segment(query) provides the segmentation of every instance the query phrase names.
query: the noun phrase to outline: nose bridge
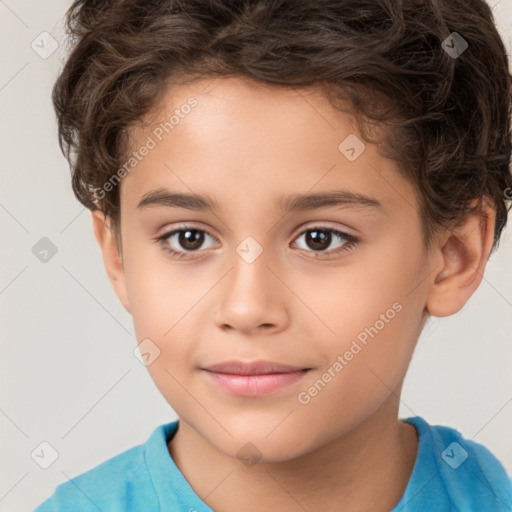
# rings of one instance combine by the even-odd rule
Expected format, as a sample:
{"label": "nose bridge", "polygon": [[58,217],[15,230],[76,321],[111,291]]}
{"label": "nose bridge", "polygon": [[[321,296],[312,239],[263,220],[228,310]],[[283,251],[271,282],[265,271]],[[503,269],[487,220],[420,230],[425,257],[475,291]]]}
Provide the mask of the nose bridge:
{"label": "nose bridge", "polygon": [[[270,239],[262,230],[259,234],[251,235],[249,231],[240,230],[238,227],[234,237],[241,236],[242,240],[237,244],[229,262],[230,270],[226,276],[226,281],[222,288],[222,295],[216,307],[216,322],[220,325],[228,325],[242,331],[248,331],[263,324],[275,326],[282,323],[283,308],[280,300],[281,296],[279,289],[282,285],[273,273],[276,273],[272,248],[264,247]],[[256,237],[260,238],[261,242]]]}
{"label": "nose bridge", "polygon": [[247,233],[236,247],[231,262],[234,268],[231,273],[232,277],[232,284],[239,294],[253,296],[258,295],[261,297],[273,287],[270,282],[275,278],[269,269],[274,259],[272,253],[273,249],[267,236],[263,234],[255,234],[255,236]]}
{"label": "nose bridge", "polygon": [[[229,213],[230,217],[229,227],[231,232],[230,237],[234,244],[233,264],[237,273],[252,275],[254,265],[258,273],[268,271],[265,265],[274,259],[273,253],[277,248],[272,240],[276,235],[274,228],[276,219],[263,209],[270,208],[267,201],[258,201],[240,195],[234,202],[233,210]],[[258,191],[254,190],[252,195],[256,195]]]}

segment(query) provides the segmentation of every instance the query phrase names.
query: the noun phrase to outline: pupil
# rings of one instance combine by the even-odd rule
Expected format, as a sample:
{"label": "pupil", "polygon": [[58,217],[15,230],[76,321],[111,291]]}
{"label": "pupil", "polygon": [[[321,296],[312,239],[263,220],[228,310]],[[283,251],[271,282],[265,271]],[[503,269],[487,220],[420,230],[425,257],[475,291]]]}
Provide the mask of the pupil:
{"label": "pupil", "polygon": [[193,250],[198,248],[203,244],[204,234],[198,230],[193,230],[187,230],[180,232],[179,237],[179,242],[181,246],[187,250]]}
{"label": "pupil", "polygon": [[318,230],[311,230],[306,235],[306,243],[313,249],[322,251],[326,249],[330,245],[331,237],[331,233],[326,231]]}

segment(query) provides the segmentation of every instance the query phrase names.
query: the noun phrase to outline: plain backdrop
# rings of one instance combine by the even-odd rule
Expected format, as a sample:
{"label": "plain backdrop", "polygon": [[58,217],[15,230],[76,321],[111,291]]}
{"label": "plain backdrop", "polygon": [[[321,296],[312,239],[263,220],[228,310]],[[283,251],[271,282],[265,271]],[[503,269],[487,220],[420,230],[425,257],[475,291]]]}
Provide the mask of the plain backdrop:
{"label": "plain backdrop", "polygon": [[[1,257],[0,294],[1,317],[0,398],[0,511],[30,512],[53,492],[56,485],[147,439],[155,427],[178,417],[157,390],[145,368],[132,354],[136,344],[131,317],[121,306],[109,284],[91,226],[90,212],[78,204],[71,191],[68,163],[60,152],[50,91],[67,52],[63,34],[63,17],[70,1],[32,2],[25,0],[0,0],[0,109],[1,184],[0,193]],[[510,226],[505,230],[498,252],[491,256],[481,285],[461,312],[449,318],[431,318],[422,334],[405,381],[399,417],[421,415],[431,423],[456,427],[464,436],[486,445],[512,473],[512,239]],[[494,13],[509,54],[511,50],[512,0],[494,0]],[[51,55],[52,43],[49,33],[60,45]],[[58,458],[46,469],[40,466],[52,462],[53,449]],[[47,262],[40,260],[45,249]]]}

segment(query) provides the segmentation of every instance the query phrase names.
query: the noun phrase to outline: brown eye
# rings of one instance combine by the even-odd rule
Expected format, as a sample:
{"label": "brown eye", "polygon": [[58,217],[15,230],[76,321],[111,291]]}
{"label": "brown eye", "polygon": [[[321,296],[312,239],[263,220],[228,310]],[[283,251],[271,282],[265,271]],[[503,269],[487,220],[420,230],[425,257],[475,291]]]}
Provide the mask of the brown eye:
{"label": "brown eye", "polygon": [[[347,251],[355,245],[359,241],[355,236],[327,227],[312,227],[302,232],[297,238],[296,241],[305,235],[304,242],[305,247],[299,247],[299,248],[308,252],[319,253],[325,252],[329,254],[336,254]],[[327,250],[335,240],[342,241],[333,249]]]}
{"label": "brown eye", "polygon": [[332,235],[329,231],[320,230],[314,229],[316,230],[309,230],[306,234],[305,242],[308,247],[318,251],[323,251],[327,249],[331,242]]}
{"label": "brown eye", "polygon": [[204,241],[204,234],[201,230],[193,229],[187,229],[178,231],[179,235],[177,241],[179,245],[188,251],[194,251],[200,248]]}
{"label": "brown eye", "polygon": [[[323,226],[318,226],[303,231],[296,239],[296,240],[305,235],[305,243],[306,247],[299,247],[300,249],[311,253],[317,257],[321,254],[334,255],[349,251],[358,243],[359,239],[352,235],[330,228]],[[156,240],[162,244],[162,248],[173,257],[178,259],[185,258],[194,253],[201,253],[207,236],[215,240],[213,236],[208,234],[206,231],[189,226],[182,226],[158,237]],[[341,242],[333,249],[328,250],[335,241]]]}
{"label": "brown eye", "polygon": [[185,256],[189,253],[199,253],[204,248],[205,238],[208,237],[214,239],[214,237],[208,234],[206,231],[189,226],[183,226],[159,236],[156,240],[162,244],[164,250],[174,256],[180,258]]}

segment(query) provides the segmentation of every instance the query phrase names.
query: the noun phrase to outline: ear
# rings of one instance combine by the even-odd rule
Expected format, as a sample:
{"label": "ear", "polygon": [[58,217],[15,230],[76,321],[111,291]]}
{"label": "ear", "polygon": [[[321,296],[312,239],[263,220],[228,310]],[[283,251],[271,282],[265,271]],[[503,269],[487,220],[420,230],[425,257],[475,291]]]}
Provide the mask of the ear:
{"label": "ear", "polygon": [[482,201],[482,203],[474,214],[468,214],[456,229],[445,234],[435,249],[435,258],[441,260],[441,268],[436,270],[428,295],[426,307],[431,315],[439,317],[448,316],[456,313],[463,307],[481,283],[494,238],[494,229],[496,217],[495,211],[487,201]]}
{"label": "ear", "polygon": [[106,218],[103,212],[96,210],[92,212],[93,231],[101,250],[106,271],[111,284],[118,298],[127,311],[130,312],[125,276],[122,257],[117,246],[116,241],[110,226],[110,219]]}

